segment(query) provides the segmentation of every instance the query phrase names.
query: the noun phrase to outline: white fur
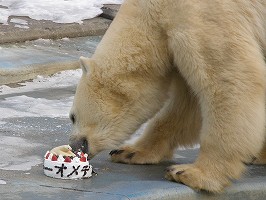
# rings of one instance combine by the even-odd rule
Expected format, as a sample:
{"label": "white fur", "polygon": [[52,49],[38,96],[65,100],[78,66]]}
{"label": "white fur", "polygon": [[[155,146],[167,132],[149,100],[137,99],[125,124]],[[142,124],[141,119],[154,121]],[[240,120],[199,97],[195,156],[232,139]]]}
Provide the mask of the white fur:
{"label": "white fur", "polygon": [[[249,162],[258,155],[263,146],[265,135],[265,63],[264,57],[266,50],[266,0],[190,0],[126,0],[115,19],[106,33],[91,60],[81,58],[81,63],[91,73],[84,72],[78,86],[72,110],[76,117],[74,140],[84,137],[88,140],[90,153],[95,154],[104,149],[116,148],[143,123],[150,119],[149,124],[142,137],[133,145],[119,147],[120,151],[112,152],[112,160],[118,162],[142,164],[149,163],[157,163],[164,159],[170,159],[175,147],[193,145],[199,141],[201,145],[199,157],[192,165],[176,165],[169,169],[166,175],[168,179],[183,183],[195,189],[202,189],[214,192],[220,192],[232,179],[239,178],[244,169],[244,163]],[[265,153],[262,153],[260,161],[264,159]]]}

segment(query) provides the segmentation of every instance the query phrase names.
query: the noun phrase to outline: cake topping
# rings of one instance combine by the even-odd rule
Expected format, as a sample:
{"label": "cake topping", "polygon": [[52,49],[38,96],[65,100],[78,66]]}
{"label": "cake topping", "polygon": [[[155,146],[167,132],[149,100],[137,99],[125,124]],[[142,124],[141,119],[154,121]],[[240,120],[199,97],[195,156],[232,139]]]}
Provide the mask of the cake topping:
{"label": "cake topping", "polygon": [[72,157],[77,156],[72,152],[72,148],[68,145],[61,145],[63,146],[59,146],[54,148],[49,152],[55,154],[55,155],[70,156],[74,156]]}
{"label": "cake topping", "polygon": [[63,162],[65,159],[61,154],[60,156],[59,154],[58,159],[59,162]]}
{"label": "cake topping", "polygon": [[53,155],[51,160],[53,161],[57,161],[57,159],[58,159],[56,155]]}
{"label": "cake topping", "polygon": [[78,163],[80,161],[78,157],[74,157],[73,160],[73,162]]}
{"label": "cake topping", "polygon": [[45,154],[45,158],[48,159],[50,154],[49,151]]}
{"label": "cake topping", "polygon": [[87,161],[86,156],[85,158],[84,156],[80,158],[81,163],[82,162],[86,162]]}
{"label": "cake topping", "polygon": [[64,161],[65,162],[69,162],[70,163],[71,162],[71,158],[67,156]]}
{"label": "cake topping", "polygon": [[88,154],[83,152],[79,150],[79,151],[72,152],[72,148],[68,145],[64,145],[56,147],[49,152],[50,151],[47,151],[44,157],[45,159],[53,161],[64,162],[69,162],[67,163],[76,162],[74,163],[83,162],[88,162]]}

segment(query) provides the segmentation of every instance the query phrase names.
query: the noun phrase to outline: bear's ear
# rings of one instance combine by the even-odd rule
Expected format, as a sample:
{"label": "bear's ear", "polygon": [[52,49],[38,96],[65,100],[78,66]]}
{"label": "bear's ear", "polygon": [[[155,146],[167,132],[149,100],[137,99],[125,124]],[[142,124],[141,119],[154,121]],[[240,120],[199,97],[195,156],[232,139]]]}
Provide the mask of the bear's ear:
{"label": "bear's ear", "polygon": [[79,58],[79,62],[81,67],[84,74],[87,74],[92,72],[92,66],[93,68],[92,60],[89,58],[87,58],[82,56]]}

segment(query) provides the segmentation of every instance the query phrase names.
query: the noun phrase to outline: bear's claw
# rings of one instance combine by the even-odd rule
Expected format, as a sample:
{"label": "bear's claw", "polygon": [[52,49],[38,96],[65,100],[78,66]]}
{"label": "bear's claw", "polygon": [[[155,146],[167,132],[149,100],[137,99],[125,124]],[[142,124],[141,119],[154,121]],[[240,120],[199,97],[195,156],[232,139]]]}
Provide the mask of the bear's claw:
{"label": "bear's claw", "polygon": [[137,149],[132,147],[126,146],[127,147],[123,147],[120,149],[116,149],[112,150],[109,154],[111,155],[111,160],[114,162],[116,162],[130,164],[144,164],[149,163],[149,160],[147,160],[146,156],[143,156],[148,154],[145,152],[143,152]]}
{"label": "bear's claw", "polygon": [[180,175],[185,172],[183,171],[178,171],[177,170],[176,175]]}
{"label": "bear's claw", "polygon": [[135,156],[136,152],[129,152],[125,150],[121,149],[116,149],[112,150],[109,154],[114,162],[128,163],[132,163],[130,162],[133,157]]}
{"label": "bear's claw", "polygon": [[117,154],[117,155],[122,153],[123,151],[124,153],[124,150],[120,150],[116,149],[114,150],[113,150],[108,154],[110,155]]}
{"label": "bear's claw", "polygon": [[154,151],[148,148],[145,149],[145,148],[134,146],[124,146],[117,149],[115,149],[110,152],[112,162],[115,162],[129,164],[155,164],[159,163],[162,159],[162,156],[159,154],[155,154]]}

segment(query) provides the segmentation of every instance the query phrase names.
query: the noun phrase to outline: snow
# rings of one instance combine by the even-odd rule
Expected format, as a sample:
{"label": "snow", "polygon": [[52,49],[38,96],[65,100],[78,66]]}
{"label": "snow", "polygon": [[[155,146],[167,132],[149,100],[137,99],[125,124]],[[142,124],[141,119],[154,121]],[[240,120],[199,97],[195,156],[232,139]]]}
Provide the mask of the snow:
{"label": "snow", "polygon": [[50,100],[43,98],[34,98],[23,95],[22,96],[18,96],[6,98],[5,100],[1,102],[0,111],[1,113],[5,113],[5,115],[0,116],[0,120],[3,119],[17,117],[53,117],[51,118],[60,117],[68,117],[68,114],[72,105],[73,99],[73,97],[57,100]]}
{"label": "snow", "polygon": [[13,18],[9,21],[15,24],[15,27],[28,29],[29,28],[28,23],[26,20],[15,18]]}
{"label": "snow", "polygon": [[42,144],[34,143],[22,138],[18,137],[0,136],[0,151],[5,153],[0,153],[0,169],[3,170],[17,170],[26,171],[31,169],[31,167],[36,165],[42,163],[42,158],[41,158],[37,156],[24,156],[34,148],[42,146]]}
{"label": "snow", "polygon": [[7,184],[5,181],[0,179],[0,185],[4,185]]}
{"label": "snow", "polygon": [[16,18],[12,18],[10,21],[10,22],[23,25],[28,25],[28,22],[25,20]]}
{"label": "snow", "polygon": [[39,76],[35,79],[32,81],[21,83],[21,85],[23,87],[11,88],[5,85],[0,85],[0,95],[2,95],[18,93],[26,92],[36,90],[47,88],[56,88],[72,86],[77,84],[80,78],[82,73],[82,72],[81,68],[77,70],[73,70],[63,71],[55,74],[55,75],[47,77],[45,76]]}
{"label": "snow", "polygon": [[[5,115],[0,115],[0,125],[6,123],[2,120],[17,117],[50,117],[54,118],[57,117],[68,118],[69,112],[71,108],[73,101],[74,95],[70,97],[64,98],[57,100],[51,100],[43,98],[37,98],[29,97],[25,95],[17,95],[12,97],[8,97],[1,101],[0,108],[0,113],[5,113]],[[64,87],[73,86],[77,85],[82,73],[80,69],[76,70],[70,70],[61,72],[54,75],[50,77],[39,76],[31,82],[21,83],[22,87],[12,88],[5,85],[0,86],[0,95],[15,94],[48,88],[59,88]]]}
{"label": "snow", "polygon": [[74,23],[72,22],[82,23],[82,20],[92,18],[97,16],[102,13],[101,7],[105,4],[121,4],[124,0],[55,0],[0,0],[0,5],[8,8],[0,7],[0,23],[7,24],[8,22],[8,17],[12,15],[15,16],[28,16],[33,19],[40,20],[49,20],[53,21],[57,23]]}
{"label": "snow", "polygon": [[16,18],[12,18],[10,21],[10,22],[23,25],[28,25],[28,22],[25,20]]}
{"label": "snow", "polygon": [[25,25],[15,24],[15,27],[20,28],[28,29],[29,27]]}

